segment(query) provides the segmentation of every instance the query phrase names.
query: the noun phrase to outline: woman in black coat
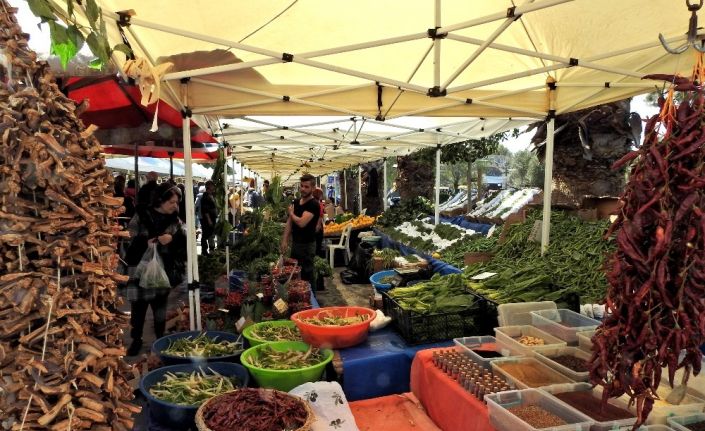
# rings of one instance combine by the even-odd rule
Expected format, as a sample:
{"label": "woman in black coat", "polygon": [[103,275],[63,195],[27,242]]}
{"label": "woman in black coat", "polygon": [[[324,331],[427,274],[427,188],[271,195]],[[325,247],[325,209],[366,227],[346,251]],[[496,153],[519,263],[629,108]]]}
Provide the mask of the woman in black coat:
{"label": "woman in black coat", "polygon": [[[165,330],[168,295],[171,288],[182,282],[185,265],[186,235],[178,215],[179,204],[182,199],[181,192],[177,186],[169,183],[162,183],[155,188],[151,205],[137,213],[131,220],[128,228],[131,236],[131,242],[125,257],[130,277],[126,291],[127,300],[131,302],[131,335],[133,340],[127,352],[128,356],[137,355],[142,347],[142,335],[147,309],[151,306],[154,319],[154,330],[157,338],[163,337]],[[143,288],[139,285],[140,280],[133,275],[149,245],[154,243],[161,258],[171,286],[164,288]]]}

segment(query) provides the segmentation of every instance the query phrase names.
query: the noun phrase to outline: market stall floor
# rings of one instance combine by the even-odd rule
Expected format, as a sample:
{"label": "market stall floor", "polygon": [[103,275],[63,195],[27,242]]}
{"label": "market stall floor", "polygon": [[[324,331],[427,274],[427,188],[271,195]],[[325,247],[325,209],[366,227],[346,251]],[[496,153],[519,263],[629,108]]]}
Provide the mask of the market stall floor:
{"label": "market stall floor", "polygon": [[348,268],[342,267],[338,267],[334,269],[333,276],[326,279],[325,290],[315,292],[316,297],[321,307],[330,306],[369,306],[369,297],[374,294],[374,288],[369,284],[346,284],[342,282],[340,273]]}

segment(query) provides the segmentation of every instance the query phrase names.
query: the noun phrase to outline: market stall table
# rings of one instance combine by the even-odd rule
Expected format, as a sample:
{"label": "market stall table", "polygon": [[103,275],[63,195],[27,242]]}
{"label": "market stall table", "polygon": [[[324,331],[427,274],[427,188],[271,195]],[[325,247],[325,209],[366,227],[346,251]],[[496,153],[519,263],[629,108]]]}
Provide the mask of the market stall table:
{"label": "market stall table", "polygon": [[490,424],[487,406],[462,388],[458,383],[453,380],[434,365],[432,359],[433,352],[441,349],[428,349],[417,352],[411,367],[411,390],[421,403],[429,416],[439,428],[445,431],[493,431],[494,429]]}
{"label": "market stall table", "polygon": [[342,370],[337,370],[338,374],[342,374],[342,385],[347,399],[353,401],[373,398],[387,395],[404,393],[409,391],[409,378],[412,360],[419,350],[435,347],[445,347],[453,345],[452,341],[446,341],[438,343],[410,346],[395,332],[390,328],[385,328],[376,332],[371,332],[365,343],[350,348],[338,350],[342,361]]}
{"label": "market stall table", "polygon": [[398,395],[392,395],[366,400],[351,402],[350,407],[360,431],[441,431],[424,411],[418,400],[411,392]]}

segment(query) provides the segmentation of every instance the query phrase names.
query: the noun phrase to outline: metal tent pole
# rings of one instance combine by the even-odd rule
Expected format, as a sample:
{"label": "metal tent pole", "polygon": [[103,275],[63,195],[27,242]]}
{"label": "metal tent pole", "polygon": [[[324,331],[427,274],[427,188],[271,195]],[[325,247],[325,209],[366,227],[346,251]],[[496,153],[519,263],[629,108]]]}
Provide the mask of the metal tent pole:
{"label": "metal tent pole", "polygon": [[441,147],[439,144],[436,150],[435,180],[435,197],[434,220],[434,224],[437,225],[439,224],[439,219],[440,215],[439,211],[440,191],[440,178],[441,156]]}
{"label": "metal tent pole", "polygon": [[382,195],[383,203],[383,209],[386,210],[388,209],[388,205],[387,192],[388,188],[387,171],[387,159],[386,156],[383,160],[383,197]]}
{"label": "metal tent pole", "polygon": [[[187,107],[182,113],[183,121],[182,127],[185,174],[186,208],[187,234],[187,276],[189,300],[189,318],[190,330],[201,330],[200,295],[200,289],[198,283],[198,263],[196,250],[195,231],[195,214],[193,190],[192,163],[192,158],[190,140],[190,120],[191,114]],[[187,84],[184,84],[184,106],[188,105],[187,88]]]}
{"label": "metal tent pole", "polygon": [[363,205],[362,202],[362,192],[361,181],[362,169],[360,164],[358,164],[358,208],[359,214],[362,214]]}
{"label": "metal tent pole", "polygon": [[344,200],[344,208],[346,212],[348,209],[348,201],[347,180],[347,169],[343,168],[343,180]]}
{"label": "metal tent pole", "polygon": [[[228,195],[228,177],[227,160],[225,163],[223,175],[224,192],[223,201],[224,215],[227,221],[228,214],[230,213]],[[225,240],[226,270],[226,275],[230,276],[229,275],[230,271],[229,270],[230,266],[229,257],[229,233],[227,238]],[[224,153],[224,157],[227,157],[227,146],[223,149]],[[222,221],[224,224],[225,220]]]}
{"label": "metal tent pole", "polygon": [[550,223],[551,210],[553,158],[554,152],[554,134],[555,120],[552,116],[547,125],[546,153],[545,154],[545,166],[543,210],[543,215],[541,235],[541,246],[542,256],[546,252],[549,245]]}

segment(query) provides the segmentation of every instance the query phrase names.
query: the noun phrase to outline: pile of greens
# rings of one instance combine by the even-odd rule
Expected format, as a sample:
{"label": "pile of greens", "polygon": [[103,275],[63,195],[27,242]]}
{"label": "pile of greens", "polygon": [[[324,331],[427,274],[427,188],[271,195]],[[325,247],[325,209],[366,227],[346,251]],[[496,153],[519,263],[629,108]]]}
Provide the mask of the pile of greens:
{"label": "pile of greens", "polygon": [[236,377],[225,377],[209,369],[214,374],[208,375],[202,372],[192,372],[192,373],[180,372],[174,373],[168,372],[164,375],[165,379],[157,383],[148,390],[157,399],[174,404],[185,406],[199,406],[204,402],[216,396],[233,390],[238,386],[239,382]]}
{"label": "pile of greens", "polygon": [[326,277],[330,277],[333,275],[333,271],[329,263],[329,261],[316,255],[314,259],[314,272],[317,276]]}
{"label": "pile of greens", "polygon": [[452,241],[461,238],[466,232],[450,224],[444,223],[438,223],[432,231],[442,239],[448,240]]}
{"label": "pile of greens", "polygon": [[391,228],[381,228],[380,230],[395,241],[406,245],[420,252],[431,253],[436,250],[436,246],[432,240],[419,237],[412,237],[395,229],[390,227]]}
{"label": "pile of greens", "polygon": [[203,333],[194,338],[190,337],[180,338],[173,341],[168,346],[162,353],[174,356],[183,357],[213,357],[231,355],[242,349],[236,342],[220,341],[217,336],[212,338]]}
{"label": "pile of greens", "polygon": [[605,257],[614,250],[614,242],[610,239],[605,239],[604,234],[608,225],[608,221],[585,222],[564,212],[554,211],[551,218],[551,241],[547,253],[542,257],[540,251],[540,243],[528,240],[535,222],[540,219],[541,213],[535,210],[527,216],[527,220],[523,223],[511,226],[504,242],[496,247],[494,258],[489,262],[470,265],[464,271],[468,277],[484,272],[495,272],[499,274],[479,283],[471,283],[469,287],[497,302],[525,302],[539,300],[552,300],[559,301],[570,295],[579,295],[581,303],[597,302],[603,298],[606,291],[607,283],[603,269]]}
{"label": "pile of greens", "polygon": [[465,266],[464,261],[464,257],[466,253],[481,252],[491,252],[497,247],[498,235],[495,235],[489,238],[479,235],[462,241],[457,241],[450,246],[443,250],[443,255],[442,260],[458,268],[462,268]]}
{"label": "pile of greens", "polygon": [[309,367],[321,363],[324,359],[323,353],[317,348],[310,346],[306,352],[295,350],[278,351],[265,344],[258,352],[247,359],[250,364],[258,368],[277,370],[291,370]]}
{"label": "pile of greens", "polygon": [[283,326],[266,323],[261,323],[250,332],[252,337],[260,340],[269,342],[278,341],[298,341],[302,340],[298,327],[294,326]]}
{"label": "pile of greens", "polygon": [[462,311],[472,306],[477,302],[477,298],[467,293],[465,279],[462,274],[453,274],[442,276],[436,274],[429,280],[410,287],[396,288],[389,291],[389,296],[395,300],[402,309],[421,314],[442,313]]}
{"label": "pile of greens", "polygon": [[392,207],[384,212],[377,220],[377,225],[380,226],[393,228],[407,221],[412,221],[424,216],[426,216],[433,213],[433,208],[429,200],[422,197],[416,197],[410,200],[402,200],[400,204]]}
{"label": "pile of greens", "polygon": [[[380,250],[375,250],[372,257],[381,259],[382,263],[382,268],[385,269],[393,268],[395,259],[400,256],[399,250],[389,248],[385,248]],[[374,264],[370,260],[370,265]]]}

